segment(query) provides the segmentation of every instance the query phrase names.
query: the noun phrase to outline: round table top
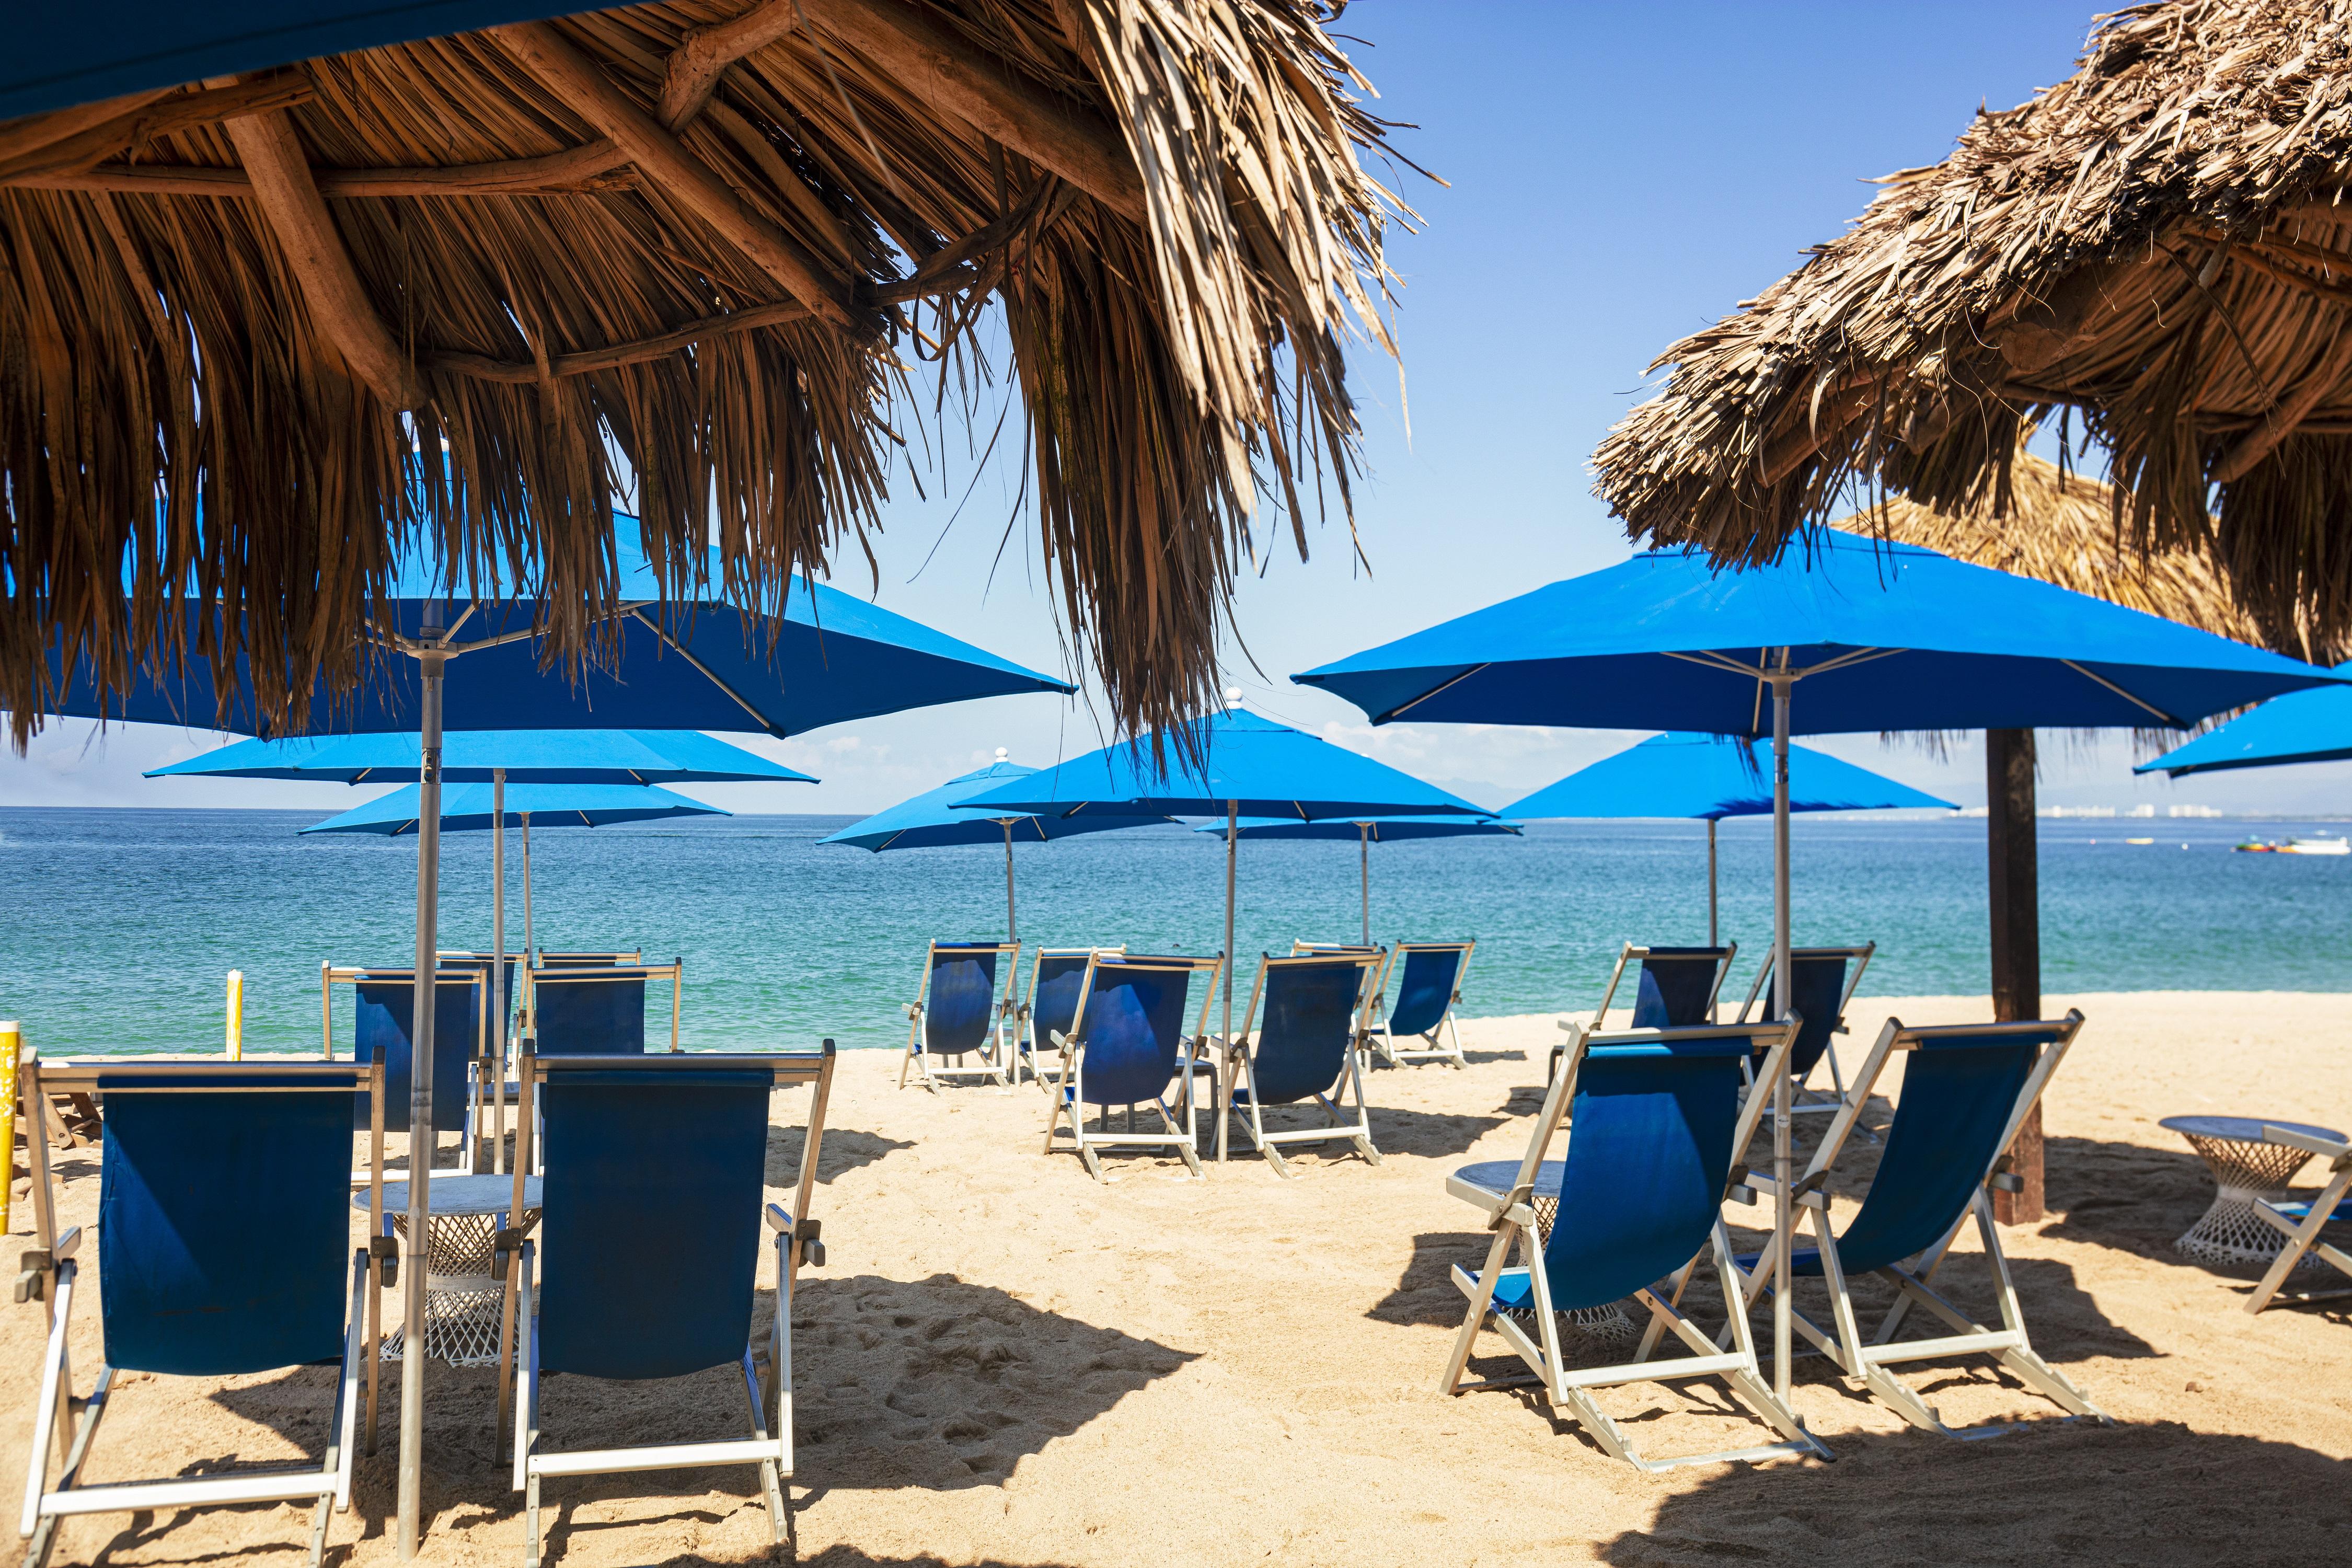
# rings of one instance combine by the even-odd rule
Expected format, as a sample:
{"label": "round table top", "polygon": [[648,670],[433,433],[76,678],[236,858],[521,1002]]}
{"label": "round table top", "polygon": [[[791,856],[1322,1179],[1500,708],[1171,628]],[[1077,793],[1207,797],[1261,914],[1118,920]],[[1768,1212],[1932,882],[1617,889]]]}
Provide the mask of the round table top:
{"label": "round table top", "polygon": [[[1453,1174],[1466,1184],[1500,1194],[1507,1194],[1517,1177],[1522,1162],[1512,1160],[1476,1163],[1458,1168]],[[1559,1196],[1563,1176],[1564,1161],[1550,1160],[1540,1163],[1532,1196],[1555,1199]]]}
{"label": "round table top", "polygon": [[2275,1119],[2216,1116],[2180,1116],[2162,1120],[2158,1125],[2188,1137],[2263,1143],[2268,1142],[2263,1133],[2264,1126],[2273,1126],[2310,1136],[2343,1142],[2346,1134],[2328,1128]]}
{"label": "round table top", "polygon": [[[512,1175],[435,1174],[427,1187],[428,1210],[435,1216],[495,1215],[511,1210],[514,1187]],[[383,1194],[383,1212],[392,1216],[406,1213],[409,1185],[404,1179],[384,1182]],[[532,1175],[524,1179],[525,1206],[533,1209],[541,1205],[541,1179]],[[368,1207],[368,1193],[363,1189],[352,1194],[352,1207],[363,1210]]]}

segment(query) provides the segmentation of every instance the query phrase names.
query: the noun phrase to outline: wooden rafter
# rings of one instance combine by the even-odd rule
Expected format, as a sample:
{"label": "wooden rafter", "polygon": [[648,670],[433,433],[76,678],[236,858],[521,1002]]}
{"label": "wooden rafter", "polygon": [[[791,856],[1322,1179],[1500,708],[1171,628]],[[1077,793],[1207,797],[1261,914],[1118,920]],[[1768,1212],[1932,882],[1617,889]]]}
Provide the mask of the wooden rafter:
{"label": "wooden rafter", "polygon": [[286,71],[248,80],[226,82],[193,92],[161,97],[56,142],[37,147],[0,165],[0,183],[25,175],[70,171],[93,164],[159,136],[268,110],[280,110],[307,100],[314,95],[310,80],[299,72]]}
{"label": "wooden rafter", "polygon": [[[342,169],[312,167],[312,177],[322,195],[337,198],[448,195],[452,196],[589,194],[625,188],[635,183],[625,158],[610,141],[602,139],[575,149],[541,157],[472,164]],[[249,195],[252,187],[242,170],[233,167],[107,163],[69,174],[41,174],[0,183],[22,188],[183,195]]]}
{"label": "wooden rafter", "polygon": [[800,0],[814,24],[888,70],[918,100],[957,116],[974,129],[1085,190],[1122,216],[1140,224],[1146,213],[1142,181],[1124,140],[1108,122],[1017,79],[983,52],[899,0]]}
{"label": "wooden rafter", "polygon": [[800,243],[750,209],[722,179],[695,156],[550,23],[525,23],[488,30],[525,69],[616,145],[648,177],[825,323],[848,330],[866,314],[855,308],[853,287]]}
{"label": "wooden rafter", "polygon": [[0,164],[5,164],[134,111],[175,89],[166,88],[79,105],[44,114],[29,116],[0,125]]}
{"label": "wooden rafter", "polygon": [[320,332],[339,349],[355,374],[394,410],[409,410],[426,401],[422,381],[396,338],[378,315],[311,174],[301,144],[286,113],[277,110],[230,119],[225,126],[251,182],[254,199],[275,234]]}
{"label": "wooden rafter", "polygon": [[657,117],[671,131],[680,131],[698,114],[712,96],[724,71],[735,61],[779,39],[797,26],[801,18],[801,0],[765,0],[740,16],[687,30],[668,58]]}

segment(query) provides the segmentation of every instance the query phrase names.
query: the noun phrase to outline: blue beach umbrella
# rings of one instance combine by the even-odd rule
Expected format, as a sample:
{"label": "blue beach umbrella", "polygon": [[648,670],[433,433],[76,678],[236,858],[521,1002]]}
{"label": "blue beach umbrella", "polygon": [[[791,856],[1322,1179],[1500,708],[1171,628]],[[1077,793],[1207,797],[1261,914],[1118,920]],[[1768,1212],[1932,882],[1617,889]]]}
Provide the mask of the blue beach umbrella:
{"label": "blue beach umbrella", "polygon": [[[2352,689],[2323,688],[2275,698],[2158,758],[2135,767],[2136,773],[2162,772],[2174,778],[2202,773],[2352,758]],[[2339,675],[2352,675],[2352,662],[2334,667]]]}
{"label": "blue beach umbrella", "polygon": [[1064,816],[1224,816],[1227,857],[1223,1031],[1231,1039],[1236,851],[1240,817],[1317,818],[1408,815],[1490,817],[1487,810],[1381,763],[1240,709],[1236,691],[1228,693],[1229,710],[1198,719],[1156,737],[1163,762],[1153,761],[1154,736],[1144,736],[998,785],[956,803],[956,809]]}
{"label": "blue beach umbrella", "polygon": [[[1758,738],[1769,721],[1774,743],[1774,1010],[1789,1015],[1789,738],[1791,733],[2052,727],[2188,726],[2213,713],[2337,679],[2314,667],[2049,584],[1955,561],[1934,552],[1822,529],[1772,565],[1717,573],[1696,550],[1664,550],[1535,591],[1294,677],[1360,706],[1373,721],[1691,730]],[[1774,1332],[1776,1391],[1786,1394],[1790,1362],[1788,1270],[1791,1205],[1780,1205]],[[1788,1082],[1775,1086],[1775,1176],[1789,1190]]]}
{"label": "blue beach umbrella", "polygon": [[[1703,733],[1674,732],[1659,735],[1576,772],[1502,809],[1507,816],[1528,818],[1690,818],[1707,822],[1708,943],[1717,942],[1717,822],[1726,816],[1771,814],[1774,809],[1770,759],[1760,742]],[[1952,807],[1952,804],[1821,752],[1791,745],[1789,750],[1790,813]]]}
{"label": "blue beach umbrella", "polygon": [[1175,820],[1169,816],[1069,816],[1010,812],[985,814],[955,810],[955,803],[1005,782],[1032,775],[1039,770],[1010,763],[1001,748],[996,762],[876,814],[821,839],[820,844],[883,851],[1003,843],[1009,941],[1017,938],[1013,846],[1015,841],[1044,842],[1069,837]]}
{"label": "blue beach umbrella", "polygon": [[[1237,826],[1238,837],[1293,840],[1353,841],[1359,843],[1363,944],[1370,944],[1369,910],[1369,847],[1371,843],[1443,837],[1518,836],[1524,831],[1519,823],[1486,818],[1430,816],[1391,816],[1306,821],[1266,817],[1244,817]],[[1199,826],[1194,831],[1206,834],[1226,832],[1224,826],[1211,823]]]}

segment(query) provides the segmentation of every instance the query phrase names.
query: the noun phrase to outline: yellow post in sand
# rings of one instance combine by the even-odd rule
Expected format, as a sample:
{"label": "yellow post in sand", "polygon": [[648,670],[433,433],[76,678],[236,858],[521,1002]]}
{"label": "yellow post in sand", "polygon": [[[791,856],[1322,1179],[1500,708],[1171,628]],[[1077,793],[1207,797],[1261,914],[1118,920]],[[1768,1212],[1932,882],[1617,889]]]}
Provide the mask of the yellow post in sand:
{"label": "yellow post in sand", "polygon": [[0,1021],[0,1236],[7,1235],[10,1227],[10,1204],[14,1177],[14,1147],[17,1080],[17,1064],[21,1036],[20,1025],[15,1021]]}
{"label": "yellow post in sand", "polygon": [[231,970],[226,974],[226,1048],[227,1058],[233,1061],[241,1060],[243,1031],[243,997],[244,977],[240,970]]}

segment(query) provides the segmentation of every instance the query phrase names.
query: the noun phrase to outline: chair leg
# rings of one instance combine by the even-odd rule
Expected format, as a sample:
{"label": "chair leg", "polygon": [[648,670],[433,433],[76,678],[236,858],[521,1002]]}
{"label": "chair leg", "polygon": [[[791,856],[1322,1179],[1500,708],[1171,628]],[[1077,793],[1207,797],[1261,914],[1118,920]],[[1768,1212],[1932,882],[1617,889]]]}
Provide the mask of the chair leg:
{"label": "chair leg", "polygon": [[[1190,1142],[1180,1142],[1175,1146],[1193,1179],[1204,1179],[1204,1173],[1195,1150]],[[1155,1101],[1154,1104],[1160,1114],[1166,1131],[1171,1134],[1180,1134],[1180,1130],[1164,1101]]]}
{"label": "chair leg", "polygon": [[1493,1294],[1507,1258],[1517,1226],[1507,1224],[1498,1228],[1475,1289],[1468,1292],[1471,1303],[1457,1334],[1437,1388],[1442,1394],[1455,1394],[1475,1345],[1475,1338],[1491,1307]]}
{"label": "chair leg", "polygon": [[535,1472],[529,1476],[526,1488],[526,1568],[541,1568],[542,1562],[540,1521],[541,1497],[541,1477]]}

